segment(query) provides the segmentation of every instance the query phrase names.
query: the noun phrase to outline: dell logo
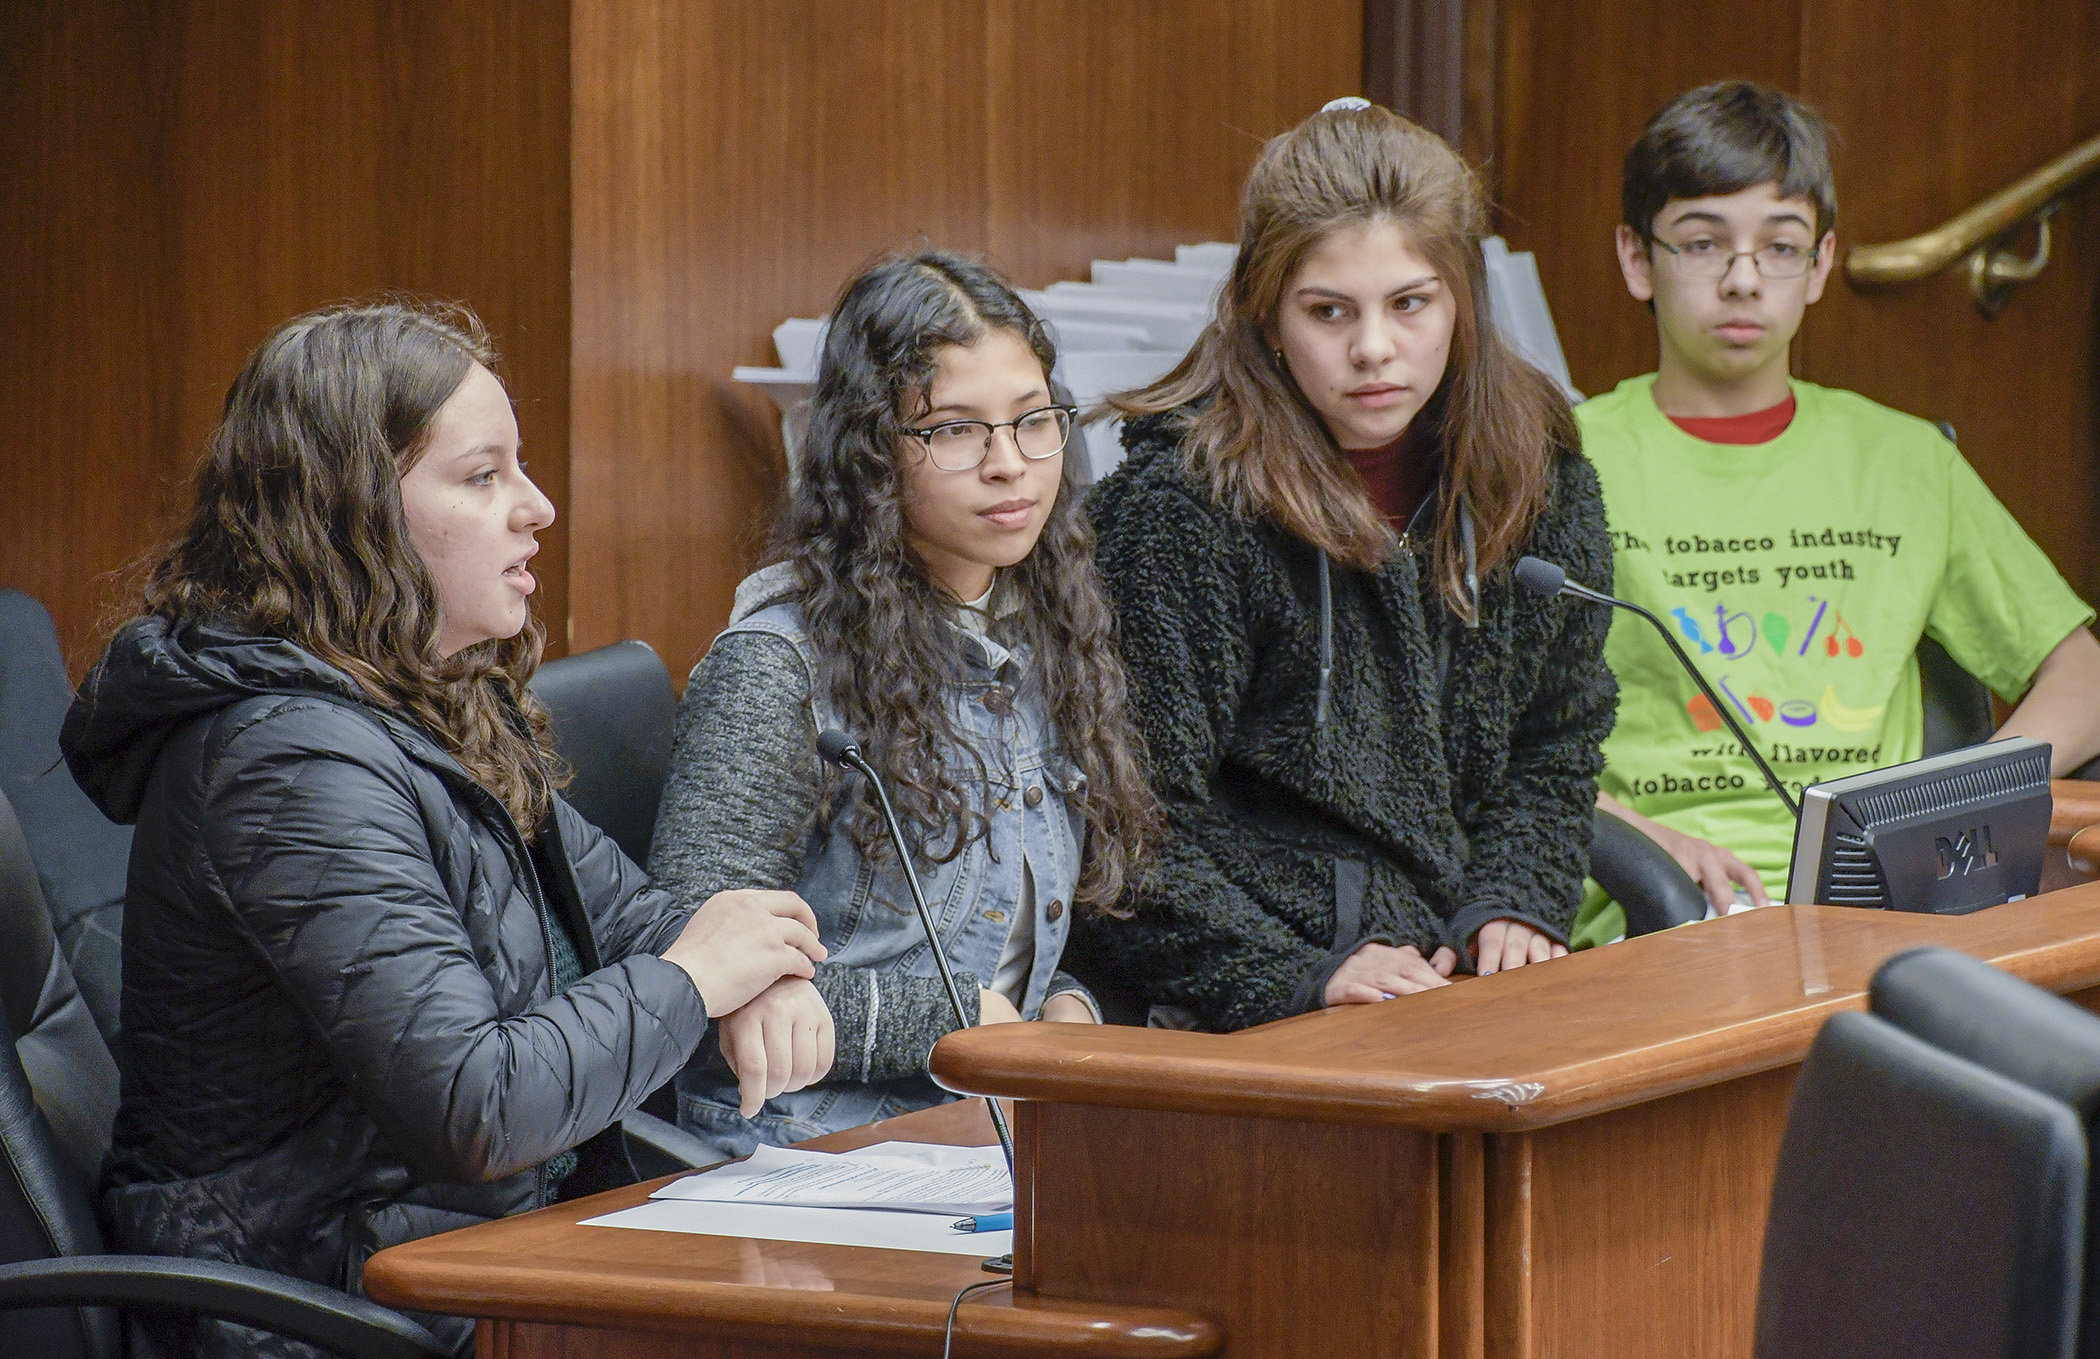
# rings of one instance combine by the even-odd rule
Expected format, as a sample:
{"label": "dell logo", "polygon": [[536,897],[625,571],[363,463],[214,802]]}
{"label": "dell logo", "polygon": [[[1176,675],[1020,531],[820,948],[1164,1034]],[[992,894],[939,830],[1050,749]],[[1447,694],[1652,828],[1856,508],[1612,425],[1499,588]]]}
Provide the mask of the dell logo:
{"label": "dell logo", "polygon": [[1990,827],[1985,825],[1979,828],[1973,828],[1953,839],[1936,837],[1935,848],[1938,858],[1938,879],[1943,881],[1957,873],[1968,874],[1980,868],[1994,867],[1998,862],[1998,857],[1992,845]]}

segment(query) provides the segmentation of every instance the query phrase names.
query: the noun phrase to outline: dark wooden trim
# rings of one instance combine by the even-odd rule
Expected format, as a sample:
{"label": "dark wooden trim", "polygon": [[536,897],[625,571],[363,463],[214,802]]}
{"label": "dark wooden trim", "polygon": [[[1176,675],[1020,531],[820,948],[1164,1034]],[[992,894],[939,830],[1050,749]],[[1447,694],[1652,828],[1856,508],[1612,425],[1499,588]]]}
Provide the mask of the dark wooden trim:
{"label": "dark wooden trim", "polygon": [[1364,7],[1363,73],[1364,95],[1432,129],[1456,146],[1463,145],[1467,111],[1467,13],[1479,0],[1366,0]]}

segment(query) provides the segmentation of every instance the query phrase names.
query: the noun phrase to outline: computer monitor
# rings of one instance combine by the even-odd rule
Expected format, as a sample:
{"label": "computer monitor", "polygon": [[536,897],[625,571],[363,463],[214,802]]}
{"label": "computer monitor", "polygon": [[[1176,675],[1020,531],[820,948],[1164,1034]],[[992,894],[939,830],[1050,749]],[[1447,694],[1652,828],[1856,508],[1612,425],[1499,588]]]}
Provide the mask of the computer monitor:
{"label": "computer monitor", "polygon": [[2050,745],[2025,738],[2010,738],[1807,787],[1803,794],[1787,892],[1789,903],[1854,906],[1942,914],[1963,914],[2037,893],[2051,816]]}

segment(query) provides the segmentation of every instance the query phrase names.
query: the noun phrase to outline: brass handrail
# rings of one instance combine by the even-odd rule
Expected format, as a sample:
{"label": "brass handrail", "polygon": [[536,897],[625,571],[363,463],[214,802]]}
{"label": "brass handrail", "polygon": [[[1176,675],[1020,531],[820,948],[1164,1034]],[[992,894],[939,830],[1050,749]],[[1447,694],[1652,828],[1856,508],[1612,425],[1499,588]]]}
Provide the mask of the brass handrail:
{"label": "brass handrail", "polygon": [[[1967,256],[1972,257],[1972,281],[1986,310],[1996,310],[1985,297],[1987,290],[2002,294],[2005,285],[2036,274],[2048,256],[2047,216],[2066,195],[2100,171],[2100,136],[2096,136],[1938,227],[1907,240],[1853,248],[1844,260],[1845,277],[1856,286],[1873,287],[1914,281],[1934,275]],[[2010,255],[2001,260],[1989,247],[2019,226],[2032,219],[2041,220],[2042,236],[2036,258],[2024,261]]]}

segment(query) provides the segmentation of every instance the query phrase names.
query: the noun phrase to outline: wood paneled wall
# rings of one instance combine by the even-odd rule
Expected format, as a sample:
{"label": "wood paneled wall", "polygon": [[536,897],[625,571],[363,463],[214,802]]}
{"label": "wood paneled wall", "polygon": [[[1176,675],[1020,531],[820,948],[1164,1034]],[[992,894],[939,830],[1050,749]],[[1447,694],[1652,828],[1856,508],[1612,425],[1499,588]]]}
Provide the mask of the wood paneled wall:
{"label": "wood paneled wall", "polygon": [[1029,286],[1083,274],[1091,257],[1167,252],[1177,243],[1231,235],[1238,187],[1262,140],[1360,83],[1361,0],[819,0],[576,0],[574,36],[573,644],[579,649],[634,635],[653,642],[680,679],[726,619],[733,590],[761,544],[782,474],[776,416],[764,396],[731,383],[733,365],[775,361],[768,332],[784,316],[820,314],[852,271],[882,250],[928,243],[982,254]]}
{"label": "wood paneled wall", "polygon": [[[1691,0],[1662,11],[1625,0],[1468,0],[1469,21],[1490,25],[1489,41],[1467,43],[1491,63],[1468,80],[1493,87],[1489,166],[1501,203],[1501,228],[1516,248],[1534,250],[1577,387],[1594,394],[1655,366],[1655,332],[1649,313],[1626,295],[1612,252],[1623,154],[1647,120],[1674,93],[1711,80],[1741,76],[1780,85],[1813,101],[1834,125],[1840,248],[1904,238],[1931,228],[2100,130],[2100,6],[2028,0],[1981,8],[1950,0],[1788,0],[1749,11],[1712,0]],[[2000,498],[2088,599],[2100,594],[2100,484],[2095,419],[2100,367],[2100,190],[2088,185],[2056,218],[2057,260],[1992,320],[1975,311],[1962,268],[1927,282],[1863,294],[1836,276],[1808,316],[1795,349],[1797,375],[1956,426],[1964,453]]]}
{"label": "wood paneled wall", "polygon": [[[252,347],[285,318],[333,301],[399,291],[464,300],[478,308],[504,350],[533,473],[566,510],[568,413],[569,103],[568,4],[551,0],[418,0],[414,3],[8,0],[0,6],[0,216],[10,248],[0,258],[0,425],[8,431],[0,512],[0,583],[33,592],[52,609],[76,671],[92,656],[99,623],[116,599],[107,573],[135,559],[170,530],[186,505],[183,483],[216,420],[225,389]],[[554,619],[566,616],[565,522],[545,535],[542,608]]]}

